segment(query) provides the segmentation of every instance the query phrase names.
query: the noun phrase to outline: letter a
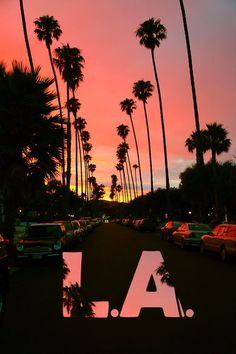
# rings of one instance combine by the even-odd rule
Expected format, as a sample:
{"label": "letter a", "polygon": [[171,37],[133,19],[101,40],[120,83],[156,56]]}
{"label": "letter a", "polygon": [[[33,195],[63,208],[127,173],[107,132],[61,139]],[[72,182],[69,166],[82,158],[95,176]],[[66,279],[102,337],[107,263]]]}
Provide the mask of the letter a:
{"label": "letter a", "polygon": [[[119,317],[138,317],[140,313],[141,308],[162,308],[165,317],[181,317],[178,308],[177,303],[178,299],[176,297],[174,288],[166,284],[161,282],[161,277],[156,274],[156,269],[162,264],[163,260],[161,253],[158,251],[143,251],[131,284],[124,303]],[[147,291],[147,287],[151,277],[153,277],[157,291]],[[179,301],[179,307],[182,317],[183,315],[183,311]]]}

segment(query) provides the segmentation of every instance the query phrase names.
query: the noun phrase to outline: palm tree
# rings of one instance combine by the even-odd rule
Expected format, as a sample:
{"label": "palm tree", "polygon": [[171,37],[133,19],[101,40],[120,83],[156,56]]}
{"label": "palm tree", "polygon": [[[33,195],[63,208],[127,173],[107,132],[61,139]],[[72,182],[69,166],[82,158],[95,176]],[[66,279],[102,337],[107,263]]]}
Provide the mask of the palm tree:
{"label": "palm tree", "polygon": [[[140,160],[138,144],[136,134],[134,125],[133,121],[132,116],[134,109],[136,109],[136,105],[134,100],[126,98],[126,99],[120,102],[121,110],[126,112],[126,114],[130,117],[133,133],[136,147],[137,157],[139,169],[140,184],[141,188],[141,193],[143,197],[143,186],[141,168],[141,164]],[[136,187],[137,193],[138,196],[138,191]]]}
{"label": "palm tree", "polygon": [[[126,143],[126,139],[129,132],[129,127],[126,125],[122,124],[117,127],[117,131],[118,135],[122,138],[124,143]],[[129,170],[132,182],[133,188],[134,198],[136,198],[136,194],[134,180],[131,166],[129,154],[128,149],[127,150],[127,158],[128,160]]]}
{"label": "palm tree", "polygon": [[67,104],[69,111],[73,113],[74,119],[75,137],[75,164],[76,174],[75,178],[76,192],[76,196],[78,196],[78,136],[77,117],[77,111],[80,109],[81,105],[78,99],[77,99],[73,97],[67,102]]}
{"label": "palm tree", "polygon": [[62,145],[62,137],[61,130],[59,126],[59,117],[51,115],[55,108],[52,104],[56,96],[50,91],[53,80],[47,78],[43,79],[39,75],[40,69],[36,68],[34,74],[21,64],[15,62],[11,71],[7,72],[3,66],[0,69],[0,105],[1,109],[0,120],[0,187],[1,193],[4,199],[5,215],[5,226],[6,234],[13,244],[15,218],[17,210],[21,204],[27,206],[31,198],[42,191],[44,187],[44,182],[57,176],[58,170],[60,166]]}
{"label": "palm tree", "polygon": [[[192,153],[195,151],[193,150],[201,151],[202,155],[207,151],[207,142],[206,131],[201,129],[199,133],[195,131],[193,132],[192,133],[188,139],[186,139],[185,144],[185,146],[189,149],[187,150]],[[198,156],[196,153],[196,160],[198,167]],[[203,164],[199,166],[203,166],[204,164],[204,157],[203,160]]]}
{"label": "palm tree", "polygon": [[123,177],[123,183],[124,197],[124,201],[128,202],[128,195],[125,171],[124,170],[124,164],[126,161],[126,149],[119,144],[117,148],[116,154],[119,163],[116,166],[118,170],[119,167],[119,171],[122,171]]}
{"label": "palm tree", "polygon": [[[199,117],[197,99],[195,85],[193,69],[192,58],[190,43],[190,39],[189,38],[187,22],[185,10],[183,0],[179,0],[183,21],[184,30],[185,34],[187,51],[188,56],[189,68],[191,84],[193,101],[195,120],[196,134],[199,135],[201,134]],[[197,154],[197,164],[200,166],[204,165],[203,156],[203,152],[198,147],[196,148]]]}
{"label": "palm tree", "polygon": [[[63,31],[61,30],[57,20],[52,16],[46,16],[42,16],[35,20],[34,23],[36,27],[34,31],[36,34],[38,39],[45,42],[48,52],[51,66],[56,87],[57,96],[61,122],[61,128],[64,134],[63,121],[62,105],[61,102],[59,88],[57,77],[53,61],[51,50],[52,40],[54,39],[58,41]],[[63,187],[65,187],[65,155],[64,146],[63,144],[62,157],[62,179]]]}
{"label": "palm tree", "polygon": [[92,164],[89,164],[88,168],[89,166],[89,170],[91,173],[93,177],[93,173],[96,169],[96,165],[91,163]]}
{"label": "palm tree", "polygon": [[27,31],[26,20],[25,21],[24,7],[23,0],[20,0],[20,7],[22,22],[24,35],[27,51],[30,64],[31,72],[33,75],[34,73],[34,68],[32,56],[29,43]]}
{"label": "palm tree", "polygon": [[[81,135],[85,128],[87,123],[85,119],[81,117],[78,117],[76,122],[76,126],[78,129],[78,139],[79,145],[80,163],[80,169],[81,187],[81,194],[82,198],[84,194],[83,191],[83,167],[82,148],[81,149],[82,142]],[[84,157],[84,153],[83,151],[83,155]]]}
{"label": "palm tree", "polygon": [[124,188],[125,188],[124,185],[122,178],[122,174],[121,172],[123,169],[123,165],[120,161],[119,163],[117,163],[115,167],[116,167],[117,171],[119,171],[120,177],[121,188],[122,194],[122,198],[123,202],[125,201]]}
{"label": "palm tree", "polygon": [[145,115],[147,134],[148,139],[149,157],[150,167],[151,193],[155,192],[154,191],[153,184],[153,178],[152,161],[151,148],[150,137],[148,119],[146,107],[147,102],[147,98],[152,96],[153,88],[154,88],[150,81],[138,80],[140,81],[135,82],[133,86],[133,92],[134,96],[138,98],[139,100],[143,102],[144,113]]}
{"label": "palm tree", "polygon": [[218,124],[215,122],[211,124],[206,124],[207,128],[206,132],[206,136],[208,148],[208,150],[211,150],[212,158],[212,163],[216,164],[216,155],[220,155],[223,152],[228,152],[231,145],[231,141],[228,137],[227,139],[228,131],[224,128],[223,128],[222,124]]}
{"label": "palm tree", "polygon": [[[83,79],[82,69],[84,60],[79,49],[75,47],[71,47],[67,44],[55,49],[56,58],[54,58],[54,62],[59,71],[67,85],[67,103],[70,98],[70,89],[72,92],[73,98],[75,98],[75,91],[80,83]],[[70,113],[68,108],[67,131],[67,171],[66,175],[67,179],[67,195],[69,195],[70,188],[71,170],[71,130]]]}
{"label": "palm tree", "polygon": [[87,147],[92,144],[87,144],[90,139],[90,134],[88,131],[84,130],[81,133],[82,148],[84,164],[84,172],[85,190],[85,194],[87,199],[88,197],[88,164],[91,159],[89,160],[85,158],[86,154],[84,153],[88,153],[91,149],[86,151],[86,147]]}
{"label": "palm tree", "polygon": [[144,22],[140,25],[136,32],[136,36],[140,38],[140,44],[145,46],[146,48],[151,50],[152,61],[153,65],[156,82],[159,100],[160,112],[162,131],[163,140],[164,154],[165,167],[166,183],[166,188],[168,191],[170,187],[169,180],[168,162],[167,153],[167,148],[165,132],[164,118],[162,100],[160,86],[156,66],[154,52],[156,47],[159,47],[162,40],[166,38],[166,30],[165,26],[161,24],[160,19],[150,18]]}

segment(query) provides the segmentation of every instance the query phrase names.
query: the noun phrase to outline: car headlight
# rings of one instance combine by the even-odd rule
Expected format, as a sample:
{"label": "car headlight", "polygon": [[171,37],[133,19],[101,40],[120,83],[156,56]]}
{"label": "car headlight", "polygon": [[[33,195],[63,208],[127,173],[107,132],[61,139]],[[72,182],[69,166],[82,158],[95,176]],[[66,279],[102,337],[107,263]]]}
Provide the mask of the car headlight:
{"label": "car headlight", "polygon": [[61,249],[62,248],[62,244],[61,241],[56,241],[58,242],[54,243],[53,247],[55,251],[56,250],[57,251]]}
{"label": "car headlight", "polygon": [[16,246],[16,248],[18,252],[22,252],[24,249],[24,244],[22,243],[18,243]]}

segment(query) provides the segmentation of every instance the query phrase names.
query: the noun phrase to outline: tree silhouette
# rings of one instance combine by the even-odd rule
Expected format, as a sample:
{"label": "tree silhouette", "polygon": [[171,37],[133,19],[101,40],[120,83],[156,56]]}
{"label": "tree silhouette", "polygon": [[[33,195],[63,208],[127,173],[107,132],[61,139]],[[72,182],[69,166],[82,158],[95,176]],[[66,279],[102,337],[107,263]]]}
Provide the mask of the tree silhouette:
{"label": "tree silhouette", "polygon": [[[194,74],[193,69],[192,58],[190,42],[187,23],[186,15],[183,0],[179,0],[182,16],[185,35],[187,51],[189,65],[189,69],[191,84],[193,101],[194,111],[195,121],[196,133],[197,135],[201,135],[200,123],[199,118],[198,108],[196,91],[195,87]],[[197,164],[200,166],[204,165],[203,157],[203,153],[199,147],[196,148],[197,154]]]}
{"label": "tree silhouette", "polygon": [[164,117],[162,99],[160,85],[157,72],[154,53],[155,52],[155,48],[160,46],[161,41],[166,38],[166,30],[165,25],[161,24],[160,19],[150,18],[142,23],[139,27],[136,32],[136,36],[140,38],[140,44],[145,46],[146,48],[151,50],[152,61],[153,65],[156,82],[159,101],[160,112],[162,131],[163,140],[164,156],[165,167],[166,183],[166,189],[169,190],[170,186],[169,181],[168,158],[167,151],[166,136],[165,132]]}
{"label": "tree silhouette", "polygon": [[[141,195],[143,195],[143,184],[142,179],[141,164],[140,160],[139,149],[137,140],[136,133],[134,125],[132,115],[135,108],[136,110],[136,105],[134,100],[126,98],[126,99],[120,102],[121,110],[126,112],[126,113],[130,118],[132,128],[134,137],[137,155],[138,164],[139,170],[140,183],[141,191]],[[136,187],[137,194],[138,196],[138,191]]]}
{"label": "tree silhouette", "polygon": [[77,318],[89,318],[94,317],[94,313],[93,308],[95,305],[92,301],[88,301],[84,295],[81,288],[77,282],[75,283],[74,283],[69,286],[65,286],[63,289],[63,305],[66,309],[67,311],[70,315],[70,317]]}
{"label": "tree silhouette", "polygon": [[150,136],[148,120],[147,111],[146,109],[147,99],[148,98],[152,96],[153,88],[153,86],[150,81],[138,80],[140,81],[135,82],[133,86],[133,93],[135,97],[136,97],[143,102],[143,106],[144,110],[146,125],[148,141],[149,154],[150,170],[150,178],[151,192],[152,194],[154,190],[153,183],[153,177],[152,160],[151,147]]}
{"label": "tree silhouette", "polygon": [[[54,39],[58,41],[62,33],[62,31],[59,25],[57,20],[52,16],[45,15],[47,16],[42,16],[35,20],[34,23],[36,27],[34,31],[36,34],[38,39],[45,42],[48,51],[51,67],[53,72],[53,76],[55,81],[57,96],[60,115],[61,123],[61,128],[64,135],[62,106],[61,101],[59,87],[56,73],[53,61],[51,50],[52,40]],[[65,187],[65,156],[64,145],[63,143],[62,158],[62,179],[63,187]]]}
{"label": "tree silhouette", "polygon": [[20,8],[21,14],[22,23],[24,35],[27,51],[30,64],[31,72],[33,75],[34,73],[34,68],[32,56],[30,47],[28,37],[27,31],[27,27],[25,18],[24,7],[23,0],[19,0],[20,4]]}

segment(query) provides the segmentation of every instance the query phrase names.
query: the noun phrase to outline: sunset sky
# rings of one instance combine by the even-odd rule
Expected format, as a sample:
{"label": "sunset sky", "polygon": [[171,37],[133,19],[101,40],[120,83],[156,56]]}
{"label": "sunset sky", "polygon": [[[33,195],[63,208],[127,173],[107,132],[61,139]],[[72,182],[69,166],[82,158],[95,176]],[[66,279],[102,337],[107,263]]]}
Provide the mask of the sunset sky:
{"label": "sunset sky", "polygon": [[[38,41],[35,34],[33,21],[40,16],[47,15],[54,16],[60,24],[63,34],[58,42],[53,42],[52,49],[68,43],[72,46],[80,48],[85,59],[84,80],[76,93],[82,105],[79,114],[87,120],[87,128],[91,134],[92,152],[92,161],[97,167],[95,174],[98,182],[110,188],[112,174],[118,174],[116,168],[116,148],[121,141],[116,132],[116,127],[121,124],[127,124],[131,128],[128,116],[120,110],[119,103],[126,98],[132,98],[133,83],[141,79],[148,80],[155,84],[150,51],[140,46],[134,32],[140,24],[150,17],[160,18],[167,29],[167,37],[156,50],[156,60],[162,94],[169,161],[170,183],[173,188],[179,185],[179,173],[195,162],[195,155],[189,153],[185,147],[185,140],[195,128],[188,64],[181,14],[178,0],[121,0],[117,1],[111,0],[42,0],[38,1],[24,0],[24,5],[29,37],[34,64],[42,66],[41,75],[52,76],[48,55],[45,44]],[[233,159],[236,154],[236,19],[236,0],[184,0],[190,36],[201,128],[205,128],[206,123],[219,122],[228,130],[232,145],[228,154],[222,154],[220,160]],[[11,62],[15,59],[28,65],[28,59],[23,35],[19,4],[19,0],[0,0],[1,19],[0,24],[0,45],[1,51],[0,60],[5,62],[9,69]],[[154,188],[165,187],[164,163],[159,108],[156,89],[147,106],[151,135],[154,175]],[[137,108],[133,117],[140,149],[145,191],[150,190],[149,164],[146,130],[142,104],[137,101]],[[137,162],[132,130],[128,137],[132,165]],[[65,104],[65,84],[60,80],[60,90],[63,96],[62,101]]]}

